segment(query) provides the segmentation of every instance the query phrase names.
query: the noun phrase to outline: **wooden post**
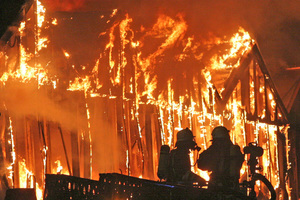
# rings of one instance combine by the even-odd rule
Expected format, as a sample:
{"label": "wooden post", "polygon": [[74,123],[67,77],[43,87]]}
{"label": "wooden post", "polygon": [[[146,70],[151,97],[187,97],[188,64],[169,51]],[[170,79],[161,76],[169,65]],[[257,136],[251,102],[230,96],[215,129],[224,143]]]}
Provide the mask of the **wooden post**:
{"label": "wooden post", "polygon": [[39,176],[42,174],[43,170],[43,162],[41,150],[42,146],[40,134],[40,130],[38,122],[34,119],[32,119],[30,124],[31,128],[32,145],[33,155],[33,172],[36,176],[37,181],[40,185],[43,183],[44,179],[44,177]]}
{"label": "wooden post", "polygon": [[291,189],[291,200],[298,200],[300,188],[299,180],[300,180],[299,166],[298,162],[299,154],[299,138],[299,130],[298,133],[296,127],[292,127],[288,129],[288,135],[290,148],[289,155],[289,161],[291,164],[291,168],[288,172],[289,180],[289,186]]}
{"label": "wooden post", "polygon": [[[224,84],[224,86],[225,90],[222,93],[222,103],[219,109],[217,110],[221,111],[225,109],[223,108],[227,105],[226,104],[230,97],[238,82],[242,76],[243,73],[248,66],[251,60],[251,56],[252,55],[248,54],[247,55],[241,62],[240,66],[232,71],[232,72],[229,77]],[[254,69],[255,71],[255,68]]]}
{"label": "wooden post", "polygon": [[162,144],[160,134],[160,130],[158,122],[158,117],[156,113],[152,113],[154,114],[151,114],[151,124],[152,144],[152,148],[153,166],[153,174],[155,178],[157,178],[156,173],[157,175],[158,164],[159,158],[160,148]]}
{"label": "wooden post", "polygon": [[257,112],[259,118],[261,119],[261,118],[263,114],[263,110],[265,109],[265,105],[264,98],[265,94],[262,92],[261,91],[261,86],[264,86],[264,77],[259,67],[257,69],[257,87],[256,89],[258,102],[257,105],[258,106],[257,110],[258,114]]}
{"label": "wooden post", "polygon": [[253,72],[254,88],[254,100],[255,98],[254,105],[254,116],[256,120],[257,118],[258,111],[257,113],[258,107],[258,88],[257,73],[257,65],[258,64],[254,63],[253,68]]}
{"label": "wooden post", "polygon": [[140,123],[142,131],[142,145],[144,152],[144,160],[143,177],[152,179],[154,178],[153,169],[153,160],[152,143],[152,139],[151,120],[151,112],[153,112],[153,105],[149,105],[141,104],[140,107]]}
{"label": "wooden post", "polygon": [[198,101],[199,111],[201,112],[203,111],[202,98],[202,92],[203,78],[201,76],[203,75],[200,73],[199,72],[197,77],[198,81]]}
{"label": "wooden post", "polygon": [[284,122],[287,123],[288,123],[287,119],[288,113],[279,95],[273,82],[271,78],[264,62],[257,45],[255,44],[252,49],[252,53],[260,68],[266,79],[264,80],[267,81],[269,86],[270,86],[270,90],[271,90],[275,100],[278,105],[278,107],[280,110],[283,116],[282,117]]}
{"label": "wooden post", "polygon": [[77,130],[73,130],[70,132],[71,136],[71,141],[72,157],[72,175],[75,176],[80,177],[79,159],[79,155],[78,140],[78,134]]}
{"label": "wooden post", "polygon": [[147,155],[148,155],[145,162],[147,163],[146,168],[147,166],[146,173],[148,178],[152,179],[154,178],[153,159],[153,147],[152,134],[152,130],[151,116],[153,112],[153,105],[145,105],[146,112],[145,113],[145,137],[146,143]]}
{"label": "wooden post", "polygon": [[249,77],[249,65],[248,63],[247,71],[246,69],[242,75],[241,80],[241,92],[242,106],[246,107],[245,108],[247,113],[250,113],[250,93],[249,86],[250,82]]}
{"label": "wooden post", "polygon": [[132,133],[130,133],[134,130],[131,130],[131,115],[130,111],[131,105],[132,107],[131,101],[126,101],[128,102],[123,102],[125,103],[124,108],[124,128],[124,132],[126,139],[126,146],[128,153],[126,156],[128,160],[127,161],[127,165],[129,166],[126,166],[128,171],[127,174],[130,175],[133,166],[131,165],[132,155],[132,147],[131,149],[132,143]]}
{"label": "wooden post", "polygon": [[283,198],[284,199],[288,199],[288,194],[286,189],[285,178],[287,171],[287,163],[285,147],[286,142],[285,139],[286,139],[284,134],[280,132],[279,127],[277,127],[277,138],[278,160],[277,160],[279,167],[279,179],[280,183],[279,185]]}
{"label": "wooden post", "polygon": [[91,168],[90,158],[91,154],[90,145],[90,140],[89,131],[91,130],[86,129],[86,133],[85,131],[84,136],[82,143],[83,141],[83,166],[84,170],[83,174],[84,178],[92,178],[91,175],[92,175]]}
{"label": "wooden post", "polygon": [[108,107],[110,108],[108,112],[109,116],[113,116],[108,119],[109,125],[108,129],[111,135],[112,143],[111,143],[113,150],[113,156],[115,163],[114,162],[114,167],[116,170],[120,170],[122,174],[123,173],[128,174],[126,163],[127,155],[127,142],[125,126],[124,121],[123,104],[123,100],[121,96],[119,96],[115,99],[109,99],[108,102]]}
{"label": "wooden post", "polygon": [[63,138],[63,133],[61,127],[59,126],[58,128],[60,132],[61,139],[64,152],[67,165],[68,169],[69,175],[72,175],[72,173],[69,162],[69,158],[67,152],[67,150],[64,137]]}
{"label": "wooden post", "polygon": [[[23,137],[19,126],[20,126],[19,122],[21,122],[14,117],[11,117],[12,122],[13,134],[15,146],[15,162],[13,166],[13,170],[14,172],[13,174],[14,188],[18,188],[20,187],[20,183],[19,178],[20,180],[20,174],[19,165],[21,153],[25,151],[25,149],[21,148],[25,145],[21,142],[25,140],[24,139]],[[21,126],[22,128],[22,125]]]}
{"label": "wooden post", "polygon": [[[70,129],[71,141],[70,139],[71,144],[71,148],[72,166],[72,175],[75,176],[80,177],[79,152],[79,144],[78,127],[79,119],[81,118],[78,118],[78,113],[80,113],[80,104],[76,104],[74,105],[70,104],[69,107],[70,105],[69,109],[75,111],[76,115],[72,116],[74,121],[74,126],[71,131]],[[80,99],[82,92],[78,91],[79,92],[71,91],[73,92],[68,92],[68,95],[70,95],[70,101],[71,99],[71,98]],[[83,106],[85,106],[85,104],[81,104],[81,108]]]}
{"label": "wooden post", "polygon": [[51,166],[52,159],[51,158],[51,147],[50,149],[51,143],[51,138],[50,127],[50,123],[49,121],[45,121],[45,126],[44,124],[45,128],[46,137],[47,145],[47,162],[46,160],[47,165],[46,169],[47,169],[46,173],[51,173],[52,169]]}
{"label": "wooden post", "polygon": [[91,141],[91,136],[92,132],[89,127],[90,123],[91,123],[91,119],[88,119],[88,111],[91,118],[92,112],[91,113],[92,109],[91,110],[92,105],[92,101],[90,101],[90,98],[86,98],[84,92],[80,92],[78,97],[77,116],[78,132],[79,130],[78,134],[79,148],[79,158],[80,174],[85,178],[92,178],[91,165],[91,147],[90,149]]}
{"label": "wooden post", "polygon": [[[123,108],[123,104],[118,101],[119,100],[122,102],[122,99],[118,99],[108,99],[108,111],[107,115],[109,116],[108,121],[107,134],[111,135],[110,136],[110,138],[111,158],[113,162],[111,164],[112,171],[116,172],[120,172],[120,168],[124,171],[125,171],[125,168],[121,168],[121,162],[123,164],[126,159],[127,158],[123,155],[125,154],[126,156],[126,152],[122,150],[127,148],[124,142],[124,133],[123,129],[124,127],[123,114],[123,110],[117,110]],[[117,106],[119,105],[120,107]]]}
{"label": "wooden post", "polygon": [[270,116],[269,101],[268,94],[268,87],[269,87],[265,79],[265,89],[264,93],[265,97],[265,109],[266,121],[270,121],[271,117]]}
{"label": "wooden post", "polygon": [[[142,139],[140,136],[139,127],[139,123],[137,119],[137,118],[134,117],[133,120],[130,120],[130,141],[131,145],[129,147],[131,151],[131,155],[130,153],[131,158],[130,162],[131,174],[133,176],[138,177],[143,174],[144,164],[144,150],[143,146]],[[135,113],[135,108],[134,111]]]}

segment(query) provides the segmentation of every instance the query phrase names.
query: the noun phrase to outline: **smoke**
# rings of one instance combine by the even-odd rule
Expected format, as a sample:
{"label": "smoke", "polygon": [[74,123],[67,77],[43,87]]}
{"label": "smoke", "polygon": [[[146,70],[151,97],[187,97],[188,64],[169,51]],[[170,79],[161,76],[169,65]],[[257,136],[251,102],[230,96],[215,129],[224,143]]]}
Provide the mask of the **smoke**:
{"label": "smoke", "polygon": [[56,94],[47,94],[46,90],[40,89],[38,91],[35,84],[27,84],[21,83],[14,81],[9,81],[2,89],[0,98],[5,104],[5,106],[11,116],[17,117],[30,116],[39,120],[48,119],[46,120],[61,124],[61,126],[70,130],[74,130],[84,123],[85,119],[84,115],[78,115],[77,109],[78,101],[78,97],[72,96],[67,95],[63,93]]}

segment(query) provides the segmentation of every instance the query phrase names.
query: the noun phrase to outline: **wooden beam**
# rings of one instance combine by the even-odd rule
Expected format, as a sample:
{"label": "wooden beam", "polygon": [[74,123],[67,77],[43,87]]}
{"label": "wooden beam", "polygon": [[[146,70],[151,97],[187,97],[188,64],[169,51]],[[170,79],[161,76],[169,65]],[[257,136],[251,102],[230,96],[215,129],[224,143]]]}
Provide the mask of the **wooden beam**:
{"label": "wooden beam", "polygon": [[241,96],[242,106],[245,107],[247,113],[250,113],[250,82],[249,77],[250,79],[249,74],[249,68],[248,66],[248,70],[245,70],[241,78]]}
{"label": "wooden beam", "polygon": [[198,73],[197,77],[198,81],[198,105],[200,112],[203,111],[202,98],[202,92],[203,78],[201,73]]}
{"label": "wooden beam", "polygon": [[71,168],[70,169],[69,159],[66,148],[65,141],[64,139],[62,130],[60,126],[58,128],[59,130],[62,142],[62,143],[64,150],[65,157],[67,164],[69,174],[72,175]]}
{"label": "wooden beam", "polygon": [[300,167],[298,163],[299,159],[299,145],[300,137],[299,139],[300,134],[299,130],[293,128],[289,128],[288,130],[288,134],[290,150],[288,153],[289,160],[287,161],[290,163],[291,167],[288,174],[291,192],[291,199],[294,200],[298,200],[299,194],[299,189],[300,171]]}
{"label": "wooden beam", "polygon": [[84,133],[83,148],[83,162],[84,160],[83,169],[84,167],[83,172],[84,170],[83,174],[84,178],[92,178],[91,165],[91,160],[90,139],[89,130],[87,129],[88,130]]}
{"label": "wooden beam", "polygon": [[162,144],[161,139],[160,133],[160,129],[158,121],[158,116],[156,113],[152,113],[151,116],[151,123],[152,141],[152,146],[153,164],[153,173],[156,180],[159,177],[156,177],[158,164],[159,160],[159,158],[160,148]]}
{"label": "wooden beam", "polygon": [[80,177],[80,173],[79,160],[79,156],[78,139],[78,134],[77,130],[72,130],[70,134],[71,134],[71,141],[72,157],[72,170],[73,174],[71,175],[75,176]]}
{"label": "wooden beam", "polygon": [[299,67],[296,67],[286,68],[287,72],[288,71],[300,70],[300,65]]}
{"label": "wooden beam", "polygon": [[152,129],[151,116],[153,112],[153,105],[145,105],[146,112],[145,113],[145,138],[146,142],[147,154],[148,155],[145,161],[147,163],[146,167],[147,167],[146,173],[147,173],[148,178],[152,179],[154,178],[153,161],[153,152],[152,133]]}
{"label": "wooden beam", "polygon": [[279,187],[281,188],[281,192],[283,197],[283,199],[289,199],[288,196],[288,194],[286,188],[285,180],[286,178],[287,168],[286,147],[286,139],[284,134],[280,132],[278,125],[276,134],[277,138],[278,160],[277,163],[278,163],[279,171]]}
{"label": "wooden beam", "polygon": [[286,124],[287,122],[288,124],[288,113],[279,95],[268,71],[258,47],[257,44],[255,44],[252,49],[252,53],[254,57],[258,63],[261,70],[265,77],[265,81],[269,84],[271,90],[274,96],[276,103],[279,104],[279,108],[282,114],[283,114],[283,118]]}
{"label": "wooden beam", "polygon": [[222,93],[222,99],[220,103],[220,108],[219,106],[218,110],[224,110],[224,108],[226,105],[226,104],[230,97],[238,82],[241,78],[243,74],[243,73],[249,64],[252,58],[251,54],[247,54],[241,61],[241,63],[239,67],[234,69],[233,70],[230,75],[228,79],[226,81],[224,85],[225,90]]}

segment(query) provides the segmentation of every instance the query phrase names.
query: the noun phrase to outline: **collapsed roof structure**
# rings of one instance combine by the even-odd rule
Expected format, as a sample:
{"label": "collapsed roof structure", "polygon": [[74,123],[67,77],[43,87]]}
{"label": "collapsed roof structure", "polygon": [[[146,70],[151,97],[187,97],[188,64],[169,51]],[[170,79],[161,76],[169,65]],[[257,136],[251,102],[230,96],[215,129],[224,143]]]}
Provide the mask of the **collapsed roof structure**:
{"label": "collapsed roof structure", "polygon": [[[45,9],[39,0],[20,3],[15,25],[1,33],[0,72],[1,94],[0,99],[2,150],[1,164],[9,181],[9,187],[33,187],[34,184],[43,185],[45,174],[62,173],[85,178],[98,179],[98,172],[119,172],[133,176],[156,180],[159,150],[162,143],[174,147],[176,131],[188,126],[193,132],[199,145],[205,150],[210,144],[210,133],[214,127],[221,124],[231,130],[230,134],[233,142],[243,147],[252,142],[257,142],[265,151],[259,162],[263,167],[262,173],[269,179],[282,199],[288,196],[295,200],[298,194],[297,131],[289,128],[290,121],[288,113],[273,83],[257,44],[244,29],[240,28],[230,37],[200,36],[190,32],[183,16],[179,15],[175,18],[164,15],[159,16],[154,24],[148,27],[134,25],[133,20],[127,13],[117,10],[81,13],[65,12],[45,13]],[[241,172],[241,180],[247,179],[248,169],[245,162]],[[194,167],[193,171],[208,179],[208,173]],[[263,192],[263,184],[259,191],[260,195],[269,196]],[[198,155],[192,155],[190,159],[195,160]]]}

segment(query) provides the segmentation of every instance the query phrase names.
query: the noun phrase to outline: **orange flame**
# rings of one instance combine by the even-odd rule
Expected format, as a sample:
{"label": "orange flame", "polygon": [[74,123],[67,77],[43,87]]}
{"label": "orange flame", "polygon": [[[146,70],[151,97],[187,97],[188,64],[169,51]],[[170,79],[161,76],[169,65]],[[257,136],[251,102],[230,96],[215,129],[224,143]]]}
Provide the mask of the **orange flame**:
{"label": "orange flame", "polygon": [[240,62],[236,62],[233,66],[229,64],[230,65],[225,64],[224,60],[225,61],[229,59],[234,58],[240,57],[247,51],[251,48],[251,44],[254,42],[251,38],[248,32],[247,32],[242,28],[240,26],[238,33],[237,33],[231,38],[229,42],[232,47],[229,49],[229,53],[222,56],[218,55],[213,56],[211,59],[211,64],[210,68],[213,69],[220,69],[235,68],[239,66]]}
{"label": "orange flame", "polygon": [[[215,89],[213,81],[213,72],[220,70],[230,70],[239,66],[241,56],[249,51],[253,42],[248,32],[241,28],[228,40],[213,37],[208,43],[220,44],[225,43],[231,46],[223,55],[213,55],[205,66],[197,71],[205,80],[202,87],[197,85],[200,80],[193,75],[193,85],[203,97],[195,97],[186,91],[176,97],[175,90],[174,77],[168,77],[166,89],[156,97],[154,93],[158,86],[158,77],[155,71],[160,59],[169,50],[175,47],[179,41],[184,41],[182,51],[175,56],[174,60],[182,62],[188,58],[189,54],[193,53],[196,60],[200,61],[203,57],[203,53],[196,52],[198,47],[206,43],[196,41],[196,36],[191,35],[187,36],[188,26],[182,15],[178,15],[175,19],[162,14],[148,32],[143,26],[140,31],[145,33],[140,41],[135,41],[135,32],[131,26],[133,20],[127,13],[124,19],[119,22],[114,22],[109,31],[102,33],[98,36],[108,34],[109,40],[105,47],[105,52],[100,57],[107,53],[109,60],[108,64],[110,81],[113,86],[121,86],[123,90],[122,98],[127,100],[125,94],[124,71],[129,62],[125,51],[128,46],[134,51],[134,74],[130,79],[129,93],[136,95],[134,105],[130,111],[132,115],[132,120],[136,119],[139,135],[142,139],[142,129],[139,122],[139,104],[144,103],[151,104],[158,107],[162,143],[174,147],[174,133],[185,126],[183,117],[186,117],[190,128],[196,125],[199,131],[197,136],[201,141],[201,145],[206,149],[209,143],[209,133],[214,126],[223,124],[224,121],[229,119],[233,122],[231,136],[234,143],[246,145],[245,123],[250,124],[255,131],[255,141],[258,141],[258,136],[261,132],[268,133],[268,141],[264,147],[275,155],[277,143],[276,134],[276,127],[261,123],[251,122],[240,116],[246,116],[240,100],[234,97],[227,102],[226,109],[227,113],[217,114],[216,109],[216,92],[224,90],[224,88]],[[34,55],[27,52],[21,43],[20,48],[20,69],[11,71],[12,67],[0,77],[3,86],[10,78],[25,83],[35,79],[39,86],[45,84],[51,84],[56,88],[56,83],[48,77],[48,72],[39,63],[35,63],[33,67],[28,64],[31,59],[37,56],[42,49],[47,47],[48,41],[47,37],[42,37],[41,32],[45,18],[45,8],[37,0],[37,26],[36,47]],[[76,77],[70,82],[67,90],[74,91],[84,91],[86,97],[103,96],[116,97],[111,95],[96,93],[103,86],[97,75],[101,64],[99,58],[90,75]],[[147,54],[142,50],[145,46],[142,40],[146,40],[148,37],[157,38],[162,42],[153,51]],[[271,170],[275,171],[279,168],[270,164],[271,157],[270,153],[263,156],[266,166],[263,173],[270,173]],[[250,106],[253,111],[255,107],[254,92],[254,84],[253,79],[250,85]],[[86,101],[85,106],[89,132],[89,139],[91,143],[90,121],[91,117],[88,103]],[[69,174],[61,165],[61,161],[56,160],[57,168],[53,173],[60,173]],[[209,173],[193,168],[194,172],[209,180]],[[276,103],[273,95],[269,92],[269,100],[271,100],[271,107],[275,110]],[[25,177],[34,175],[27,169],[24,161],[23,165]],[[19,31],[22,36],[26,24],[22,21]],[[126,150],[126,166],[129,171],[129,152]],[[143,77],[142,83],[143,89],[138,89],[138,80]],[[279,183],[279,176],[273,176],[272,181],[277,184]],[[111,18],[119,14],[116,8],[110,16]],[[65,57],[70,60],[70,54],[64,50]],[[141,102],[142,95],[147,98],[147,102]],[[13,132],[11,127],[11,141],[13,146]],[[53,19],[52,24],[57,26],[57,19]],[[197,110],[195,106],[202,106],[201,111]],[[90,146],[90,158],[92,158],[92,146]],[[118,32],[120,38],[116,38],[115,32]],[[246,173],[246,170],[241,170],[241,173]],[[16,156],[13,149],[12,156]],[[195,123],[191,118],[196,118]],[[230,61],[235,59],[236,63]],[[116,51],[118,56],[114,56]],[[261,91],[266,90],[262,87]]]}
{"label": "orange flame", "polygon": [[56,160],[54,163],[56,164],[56,169],[54,168],[52,169],[52,173],[55,174],[61,174],[70,175],[66,167],[65,169],[61,164],[61,161],[60,160]]}
{"label": "orange flame", "polygon": [[43,190],[35,180],[35,175],[29,170],[27,168],[25,160],[24,159],[21,161],[19,161],[19,168],[20,184],[20,188],[35,188],[36,190],[36,196],[38,200],[42,200],[43,198]]}
{"label": "orange flame", "polygon": [[8,129],[10,133],[10,140],[8,142],[11,146],[11,151],[12,161],[9,167],[7,167],[7,168],[9,172],[8,178],[10,181],[12,186],[14,186],[13,173],[14,175],[14,166],[16,161],[15,144],[13,131],[12,122],[11,118],[9,118],[9,127]]}
{"label": "orange flame", "polygon": [[70,83],[68,90],[73,91],[86,91],[84,92],[88,91],[88,90],[91,86],[90,78],[91,77],[87,76],[83,78],[76,77],[74,81]]}

